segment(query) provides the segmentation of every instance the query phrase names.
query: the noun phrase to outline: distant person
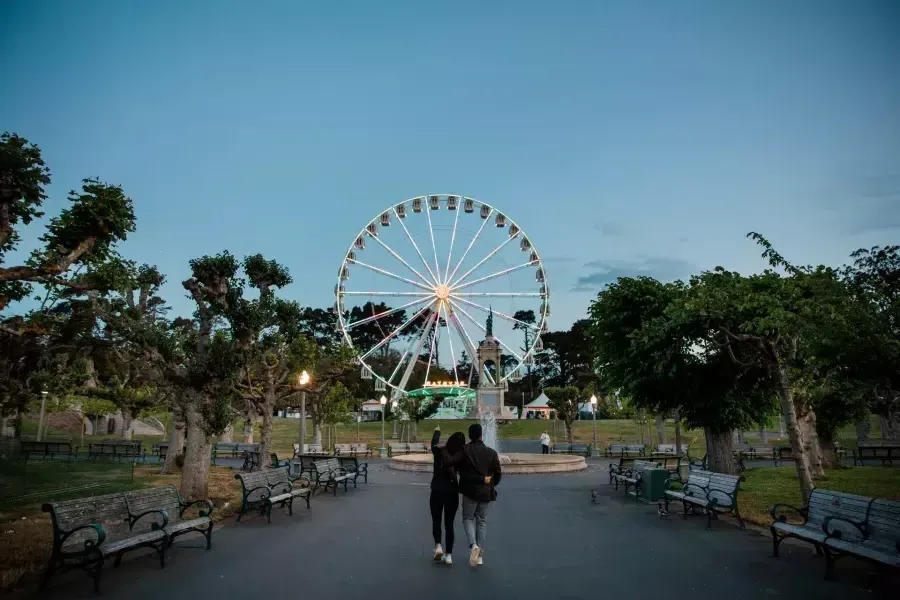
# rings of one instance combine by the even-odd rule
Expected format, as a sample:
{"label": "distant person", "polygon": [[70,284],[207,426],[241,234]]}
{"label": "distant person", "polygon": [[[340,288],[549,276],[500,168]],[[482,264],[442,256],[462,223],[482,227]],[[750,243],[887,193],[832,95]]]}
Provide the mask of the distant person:
{"label": "distant person", "polygon": [[541,433],[540,438],[542,449],[542,454],[549,454],[550,446],[550,437],[545,431]]}
{"label": "distant person", "polygon": [[498,452],[486,446],[482,440],[482,426],[476,423],[469,426],[470,443],[464,447],[464,460],[459,464],[460,476],[460,489],[463,496],[462,503],[462,514],[463,526],[470,548],[469,565],[473,567],[483,564],[483,553],[487,524],[486,518],[489,504],[497,499],[496,487],[499,483],[502,476]]}
{"label": "distant person", "polygon": [[[455,432],[448,439],[445,447],[438,446],[441,434],[440,428],[436,426],[431,441],[431,449],[434,459],[433,474],[429,501],[432,521],[432,528],[435,545],[433,560],[452,566],[452,553],[454,542],[454,521],[459,505],[459,487],[456,466],[463,458],[463,449],[465,445],[465,435],[461,432]],[[442,521],[444,528],[444,538],[446,546],[442,548]]]}

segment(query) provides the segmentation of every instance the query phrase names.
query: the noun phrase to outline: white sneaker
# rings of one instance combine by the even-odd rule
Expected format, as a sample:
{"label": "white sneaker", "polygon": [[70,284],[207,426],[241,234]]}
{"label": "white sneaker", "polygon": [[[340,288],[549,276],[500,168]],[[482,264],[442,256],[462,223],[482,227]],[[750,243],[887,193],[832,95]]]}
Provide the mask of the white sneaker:
{"label": "white sneaker", "polygon": [[469,563],[471,567],[475,567],[480,563],[482,551],[480,547],[476,543],[471,549]]}
{"label": "white sneaker", "polygon": [[444,553],[441,544],[437,544],[435,547],[434,551],[433,560],[436,562],[441,561],[444,555]]}
{"label": "white sneaker", "polygon": [[483,557],[484,556],[480,557],[477,564],[480,566],[483,565]]}
{"label": "white sneaker", "polygon": [[452,565],[452,559],[451,554],[444,554],[442,558],[442,560],[443,564],[448,565]]}

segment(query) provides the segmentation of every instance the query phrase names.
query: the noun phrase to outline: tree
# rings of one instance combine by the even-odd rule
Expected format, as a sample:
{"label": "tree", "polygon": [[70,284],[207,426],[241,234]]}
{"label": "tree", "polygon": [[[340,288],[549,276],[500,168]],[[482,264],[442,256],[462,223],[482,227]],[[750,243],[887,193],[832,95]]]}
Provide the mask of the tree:
{"label": "tree", "polygon": [[[391,333],[400,327],[407,319],[405,310],[391,312],[393,309],[382,302],[377,304],[369,302],[360,307],[355,306],[349,311],[350,335],[354,345],[359,349],[366,351],[374,347]],[[391,342],[388,342],[381,347],[380,352],[383,357],[389,355]],[[379,315],[385,315],[354,327],[353,323],[370,319]]]}
{"label": "tree", "polygon": [[[533,326],[536,322],[536,316],[533,310],[518,310],[512,315],[516,321],[513,326],[513,330],[521,330],[523,333],[523,346],[520,348],[523,353],[527,352],[534,342],[537,333]],[[531,376],[532,372],[532,364],[526,366],[526,376],[530,396],[533,396],[533,380]]]}
{"label": "tree", "polygon": [[567,433],[567,438],[570,443],[573,441],[573,436],[572,425],[577,415],[580,402],[580,393],[577,387],[573,386],[568,386],[564,387],[549,387],[544,389],[544,394],[546,394],[549,400],[548,405],[555,410],[558,418],[563,418]]}
{"label": "tree", "polygon": [[589,383],[594,380],[593,363],[594,357],[587,333],[589,321],[585,319],[574,322],[570,330],[550,332],[542,336],[546,352],[541,356],[540,361],[545,370],[545,385],[556,386],[565,386],[574,385],[582,389]]}

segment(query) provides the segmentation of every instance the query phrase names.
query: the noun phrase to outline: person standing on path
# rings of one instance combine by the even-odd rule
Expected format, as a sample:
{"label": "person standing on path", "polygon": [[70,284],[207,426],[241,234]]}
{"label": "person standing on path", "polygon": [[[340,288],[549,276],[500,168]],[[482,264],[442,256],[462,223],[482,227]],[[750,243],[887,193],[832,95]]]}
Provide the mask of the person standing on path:
{"label": "person standing on path", "polygon": [[[447,565],[452,565],[452,553],[454,542],[454,522],[459,503],[459,488],[457,478],[456,466],[463,458],[463,449],[465,445],[465,436],[460,432],[453,433],[449,438],[445,447],[439,445],[441,433],[440,427],[436,427],[431,440],[431,449],[434,459],[433,473],[429,503],[432,521],[432,528],[435,545],[433,560],[442,562]],[[442,534],[442,521],[444,528],[445,549],[441,544]]]}
{"label": "person standing on path", "polygon": [[545,431],[540,434],[540,439],[542,447],[542,454],[549,454],[550,444],[550,437]]}
{"label": "person standing on path", "polygon": [[462,512],[463,526],[470,548],[470,566],[474,567],[483,564],[483,549],[485,540],[487,523],[486,518],[489,504],[497,499],[496,487],[499,483],[502,476],[498,452],[486,446],[482,440],[482,426],[476,423],[469,427],[470,443],[464,447],[464,458],[460,466],[460,489],[463,496],[462,503]]}

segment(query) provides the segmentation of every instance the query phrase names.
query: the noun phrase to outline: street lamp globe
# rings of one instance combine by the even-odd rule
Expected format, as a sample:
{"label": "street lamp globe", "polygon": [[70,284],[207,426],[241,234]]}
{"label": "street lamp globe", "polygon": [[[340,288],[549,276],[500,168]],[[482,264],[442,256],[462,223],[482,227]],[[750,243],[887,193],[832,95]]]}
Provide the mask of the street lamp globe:
{"label": "street lamp globe", "polygon": [[382,395],[379,400],[380,404],[384,407],[387,403],[387,399],[385,395]]}
{"label": "street lamp globe", "polygon": [[298,383],[300,386],[304,386],[308,384],[310,380],[310,376],[306,370],[303,370],[298,377]]}
{"label": "street lamp globe", "polygon": [[598,402],[597,396],[593,395],[590,398],[590,404],[596,406]]}

